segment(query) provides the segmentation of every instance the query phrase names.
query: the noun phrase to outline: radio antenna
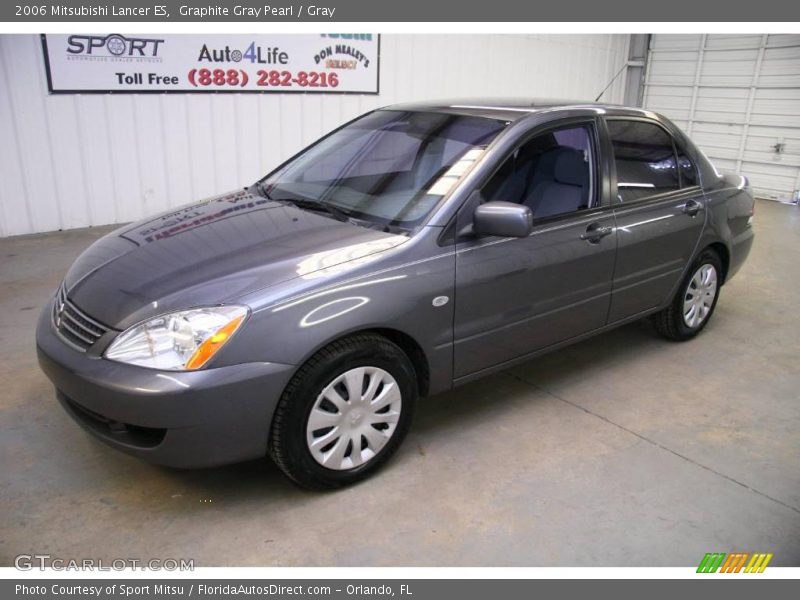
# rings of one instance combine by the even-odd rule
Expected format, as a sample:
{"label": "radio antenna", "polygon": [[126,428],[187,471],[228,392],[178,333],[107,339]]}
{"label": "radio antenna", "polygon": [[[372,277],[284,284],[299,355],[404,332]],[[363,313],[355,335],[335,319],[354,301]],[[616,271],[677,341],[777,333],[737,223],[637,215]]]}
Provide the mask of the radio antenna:
{"label": "radio antenna", "polygon": [[627,61],[618,72],[614,76],[598,95],[595,99],[594,102],[598,101],[624,70],[630,65]]}

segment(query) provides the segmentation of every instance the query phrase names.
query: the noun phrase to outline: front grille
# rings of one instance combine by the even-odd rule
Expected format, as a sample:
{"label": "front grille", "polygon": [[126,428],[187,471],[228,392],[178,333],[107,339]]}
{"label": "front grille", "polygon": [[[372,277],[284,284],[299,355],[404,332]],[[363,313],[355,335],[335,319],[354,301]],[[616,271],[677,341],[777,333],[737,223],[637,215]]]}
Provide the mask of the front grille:
{"label": "front grille", "polygon": [[53,322],[58,333],[64,340],[77,349],[85,351],[110,329],[93,319],[84,313],[67,298],[65,287],[63,283],[58,291],[54,305]]}

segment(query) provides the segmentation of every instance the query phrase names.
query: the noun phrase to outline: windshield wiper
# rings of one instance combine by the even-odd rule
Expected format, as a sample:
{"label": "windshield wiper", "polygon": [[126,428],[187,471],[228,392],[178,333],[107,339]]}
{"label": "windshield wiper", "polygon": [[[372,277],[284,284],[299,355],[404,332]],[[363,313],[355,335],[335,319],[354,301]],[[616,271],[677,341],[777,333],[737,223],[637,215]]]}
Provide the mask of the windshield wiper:
{"label": "windshield wiper", "polygon": [[326,213],[343,222],[352,222],[356,224],[362,224],[355,219],[351,217],[349,212],[327,203],[316,200],[295,197],[275,198],[270,195],[264,182],[257,182],[254,186],[259,194],[268,200],[293,204],[299,208],[313,211]]}
{"label": "windshield wiper", "polygon": [[271,196],[262,182],[258,182],[254,186],[257,190],[259,194],[269,200],[295,205],[299,208],[312,211],[325,213],[342,222],[348,222],[360,226],[379,230],[388,233],[397,231],[398,233],[407,234],[408,232],[405,228],[372,222],[366,219],[361,219],[353,216],[352,212],[338,207],[332,204],[310,199],[293,197],[275,198]]}
{"label": "windshield wiper", "polygon": [[281,198],[277,201],[283,201],[294,205],[299,208],[313,211],[326,213],[343,222],[355,222],[346,211],[328,203],[319,201],[299,198]]}
{"label": "windshield wiper", "polygon": [[301,198],[293,198],[289,197],[283,198],[273,198],[267,190],[263,182],[257,182],[255,186],[259,194],[265,198],[272,201],[290,203],[300,208],[314,211],[327,213],[342,221],[346,221],[350,218],[343,210],[328,204],[319,201]]}

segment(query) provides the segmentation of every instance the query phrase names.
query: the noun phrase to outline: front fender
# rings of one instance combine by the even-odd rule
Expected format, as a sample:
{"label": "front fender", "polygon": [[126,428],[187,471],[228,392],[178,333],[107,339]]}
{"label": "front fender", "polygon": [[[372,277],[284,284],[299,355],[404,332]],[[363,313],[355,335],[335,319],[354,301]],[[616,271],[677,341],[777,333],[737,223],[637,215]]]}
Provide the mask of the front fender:
{"label": "front fender", "polygon": [[379,329],[393,330],[413,339],[425,354],[430,373],[430,390],[432,394],[452,386],[452,360],[455,266],[455,256],[451,247],[441,249],[434,240],[410,245],[390,257],[334,280],[326,275],[311,275],[317,279],[289,282],[279,290],[271,289],[269,293],[245,300],[253,309],[248,322],[224,350],[215,366],[255,361],[272,362],[300,366],[318,351],[333,341],[359,331]]}

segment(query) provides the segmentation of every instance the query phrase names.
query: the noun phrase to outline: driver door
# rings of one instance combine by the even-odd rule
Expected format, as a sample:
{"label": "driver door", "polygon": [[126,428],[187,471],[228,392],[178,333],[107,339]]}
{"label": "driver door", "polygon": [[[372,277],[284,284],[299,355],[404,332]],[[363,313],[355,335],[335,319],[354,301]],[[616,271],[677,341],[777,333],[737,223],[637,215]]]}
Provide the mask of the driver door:
{"label": "driver door", "polygon": [[606,324],[610,303],[616,244],[614,215],[598,194],[600,178],[597,129],[594,120],[558,126],[536,134],[516,148],[464,205],[458,215],[457,232],[468,232],[474,210],[479,203],[500,200],[529,205],[535,218],[532,234],[522,238],[476,237],[468,233],[456,239],[456,296],[454,322],[454,358],[455,380],[461,379],[602,327]]}

